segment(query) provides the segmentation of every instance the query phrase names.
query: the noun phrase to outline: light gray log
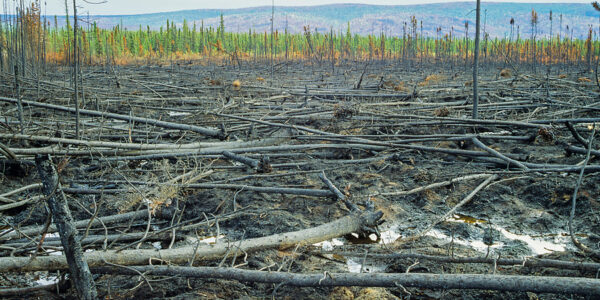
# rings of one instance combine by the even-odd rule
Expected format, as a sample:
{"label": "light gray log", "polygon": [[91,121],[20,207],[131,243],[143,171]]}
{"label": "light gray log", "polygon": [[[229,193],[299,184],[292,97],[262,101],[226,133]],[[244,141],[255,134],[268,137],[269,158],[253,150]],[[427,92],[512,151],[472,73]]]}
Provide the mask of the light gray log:
{"label": "light gray log", "polygon": [[[85,259],[90,267],[102,266],[106,262],[123,265],[137,265],[148,264],[152,259],[159,260],[175,264],[186,263],[195,255],[195,261],[206,259],[217,259],[228,253],[241,255],[245,252],[255,251],[272,248],[284,249],[292,247],[298,244],[308,245],[312,244],[354,232],[360,232],[366,226],[375,226],[384,213],[368,211],[360,214],[352,214],[319,226],[302,230],[246,240],[198,246],[194,245],[177,248],[160,250],[146,249],[115,251],[114,250],[89,252],[84,253]],[[38,256],[33,259],[29,257],[0,257],[0,273],[7,272],[23,272],[67,269],[68,265],[65,256],[51,255],[53,256]]]}
{"label": "light gray log", "polygon": [[[79,114],[122,120],[152,125],[164,128],[176,129],[181,130],[186,130],[202,134],[208,136],[222,138],[222,133],[219,129],[207,128],[194,125],[175,123],[147,118],[131,116],[85,109],[79,109]],[[37,102],[33,101],[21,100],[24,105],[39,107],[49,109],[74,113],[76,113],[75,108],[72,108],[63,106]],[[16,99],[4,97],[0,97],[0,101],[17,103]]]}

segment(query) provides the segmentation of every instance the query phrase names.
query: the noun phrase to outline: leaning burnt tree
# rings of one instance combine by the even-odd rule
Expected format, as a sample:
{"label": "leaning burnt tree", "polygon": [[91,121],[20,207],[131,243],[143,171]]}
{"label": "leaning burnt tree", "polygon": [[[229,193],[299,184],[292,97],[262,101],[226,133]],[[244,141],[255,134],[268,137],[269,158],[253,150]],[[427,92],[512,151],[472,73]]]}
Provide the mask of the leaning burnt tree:
{"label": "leaning burnt tree", "polygon": [[83,256],[83,252],[79,235],[69,208],[69,204],[59,181],[59,176],[56,169],[52,163],[49,155],[37,155],[35,160],[37,167],[39,176],[42,181],[43,185],[42,189],[46,199],[47,206],[52,214],[48,216],[48,220],[53,219],[57,229],[60,235],[61,243],[64,249],[64,254],[68,268],[71,274],[71,278],[80,299],[91,300],[97,299],[97,294],[94,282],[86,260]]}

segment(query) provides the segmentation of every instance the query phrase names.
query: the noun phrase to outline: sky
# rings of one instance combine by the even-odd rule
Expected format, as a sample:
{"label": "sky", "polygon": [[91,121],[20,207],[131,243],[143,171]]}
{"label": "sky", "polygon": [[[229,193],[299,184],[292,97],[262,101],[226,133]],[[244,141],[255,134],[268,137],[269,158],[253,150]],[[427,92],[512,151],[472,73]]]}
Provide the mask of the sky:
{"label": "sky", "polygon": [[[78,14],[105,15],[139,14],[182,10],[191,9],[226,9],[261,6],[271,6],[271,0],[239,0],[213,1],[199,0],[77,0]],[[356,3],[380,5],[391,5],[414,4],[446,2],[456,2],[458,1],[438,0],[427,0],[423,1],[413,0],[324,0],[307,0],[303,1],[295,0],[275,0],[275,6],[296,6],[317,5],[339,3]],[[42,0],[41,2],[47,4],[43,7],[43,11],[48,15],[65,15],[65,0]],[[588,3],[592,0],[495,0],[486,2],[511,2],[544,3],[554,2],[563,3],[567,2],[574,3]],[[66,0],[69,4],[69,14],[72,14],[72,0]],[[0,6],[0,12],[4,13],[4,8]],[[11,13],[14,9],[7,8]],[[100,3],[98,4],[88,4],[90,3]],[[7,1],[11,3],[14,1]]]}

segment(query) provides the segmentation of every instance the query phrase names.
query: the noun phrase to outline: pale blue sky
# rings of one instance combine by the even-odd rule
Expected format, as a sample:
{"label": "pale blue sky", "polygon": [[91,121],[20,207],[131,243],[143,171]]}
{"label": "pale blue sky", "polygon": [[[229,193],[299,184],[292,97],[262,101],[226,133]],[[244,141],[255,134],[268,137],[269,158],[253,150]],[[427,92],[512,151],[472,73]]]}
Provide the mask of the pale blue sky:
{"label": "pale blue sky", "polygon": [[[94,15],[103,14],[135,14],[159,12],[183,10],[188,9],[223,9],[249,7],[271,5],[271,0],[223,0],[219,1],[193,0],[87,0],[90,2],[106,2],[101,4],[89,4],[81,0],[77,0],[78,6],[78,13]],[[423,3],[450,2],[455,2],[457,1],[439,0],[427,0],[423,1],[413,0],[331,0],[307,0],[303,1],[295,0],[275,0],[275,6],[294,6],[315,5],[337,3],[356,3],[386,5],[416,4]],[[65,11],[65,0],[43,0],[42,3],[46,3],[44,11],[49,15],[64,15]],[[589,3],[593,0],[576,0],[572,1],[564,0],[496,0],[483,2],[511,2],[544,3],[554,2],[563,3]],[[69,4],[69,11],[72,12],[72,0],[66,0]],[[4,11],[0,5],[0,12]],[[8,11],[15,11],[9,8]]]}

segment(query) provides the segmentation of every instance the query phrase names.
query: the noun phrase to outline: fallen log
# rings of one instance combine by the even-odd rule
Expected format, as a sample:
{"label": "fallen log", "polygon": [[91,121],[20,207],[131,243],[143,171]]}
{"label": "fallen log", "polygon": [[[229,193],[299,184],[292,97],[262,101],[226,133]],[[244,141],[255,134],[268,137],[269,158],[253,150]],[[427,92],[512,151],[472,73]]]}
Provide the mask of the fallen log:
{"label": "fallen log", "polygon": [[478,124],[500,126],[511,126],[529,128],[540,128],[538,129],[548,128],[542,120],[534,120],[527,122],[519,121],[495,120],[473,119],[462,118],[429,116],[411,115],[389,114],[388,113],[387,117],[393,117],[403,119],[409,118],[410,119],[420,119],[433,120],[431,124],[438,124],[442,125],[446,122],[450,122],[466,124]]}
{"label": "fallen log", "polygon": [[259,160],[254,159],[236,154],[229,151],[223,151],[222,155],[227,158],[244,164],[248,166],[253,169],[257,169],[260,162]]}
{"label": "fallen log", "polygon": [[2,143],[0,143],[0,154],[11,160],[17,160],[17,158],[15,154],[5,145]]}
{"label": "fallen log", "polygon": [[[203,142],[197,142],[181,144],[168,143],[154,144],[122,143],[118,142],[98,141],[76,139],[52,137],[53,136],[43,136],[16,134],[0,134],[0,139],[17,140],[23,140],[50,143],[75,145],[93,148],[108,148],[134,150],[169,150],[194,149],[219,147],[225,149],[274,145],[284,140],[281,138],[268,138],[260,140],[242,141]],[[16,150],[18,154],[26,154],[26,149],[12,149],[6,148],[13,153],[12,151]],[[2,145],[0,142],[0,149]]]}
{"label": "fallen log", "polygon": [[[218,184],[203,183],[199,184],[174,184],[172,185],[184,188],[203,189],[224,189],[256,192],[276,194],[287,194],[320,197],[324,197],[335,196],[332,192],[328,190],[295,188],[273,187],[266,187],[235,184]],[[64,188],[64,192],[70,194],[118,194],[130,192],[130,189],[90,189],[68,188]]]}
{"label": "fallen log", "polygon": [[28,295],[41,292],[39,291],[56,291],[61,286],[65,287],[65,283],[58,282],[60,283],[55,283],[43,285],[32,286],[28,287],[12,288],[4,288],[0,289],[0,296],[4,297],[8,297],[10,296],[15,297],[24,298]]}
{"label": "fallen log", "polygon": [[[214,259],[221,258],[227,253],[241,255],[245,252],[256,251],[271,248],[285,249],[298,244],[312,244],[354,232],[361,232],[363,228],[375,226],[384,213],[378,211],[365,211],[358,214],[351,214],[331,222],[315,227],[297,231],[284,233],[263,237],[225,243],[201,245],[194,245],[162,250],[146,249],[115,251],[116,250],[88,252],[84,253],[84,258],[90,267],[105,266],[105,262],[122,265],[141,265],[159,261],[168,262],[174,264],[187,263],[193,258],[195,262],[204,259]],[[64,255],[53,256],[21,257],[0,257],[0,273],[7,272],[20,272],[62,270],[67,269],[68,265]]]}
{"label": "fallen log", "polygon": [[[77,221],[74,222],[75,227],[79,228],[83,228],[89,225],[92,226],[97,226],[117,223],[134,219],[138,219],[147,217],[147,210],[141,210],[117,215],[102,217],[91,220],[89,219]],[[31,226],[29,227],[22,228],[17,231],[13,231],[5,233],[4,235],[0,235],[0,240],[7,240],[19,238],[26,236],[30,236],[40,234],[44,231],[44,226]],[[53,233],[57,231],[56,225],[51,225],[46,232],[49,233]]]}
{"label": "fallen log", "polygon": [[476,174],[464,176],[441,182],[435,183],[405,191],[383,192],[376,192],[370,195],[375,196],[379,195],[384,196],[393,196],[408,195],[416,193],[427,190],[449,185],[465,180],[469,180],[482,178],[486,178],[490,176],[489,174]]}
{"label": "fallen log", "polygon": [[[204,135],[223,139],[224,137],[222,131],[217,129],[201,127],[200,126],[170,122],[164,121],[141,117],[137,117],[119,114],[83,109],[79,109],[79,114],[93,116],[115,119],[138,123],[146,124],[166,128],[191,131]],[[75,113],[77,109],[63,106],[32,101],[22,100],[23,105],[39,107],[42,108]],[[0,101],[15,103],[18,103],[17,99],[4,97],[0,97]]]}
{"label": "fallen log", "polygon": [[404,238],[398,241],[404,243],[404,242],[413,241],[424,236],[428,232],[433,229],[436,225],[446,220],[449,216],[453,215],[456,210],[463,206],[467,203],[482,189],[489,184],[494,180],[498,178],[498,175],[494,174],[491,174],[470,193],[452,208],[443,215],[430,224],[430,225],[420,232],[412,236]]}
{"label": "fallen log", "polygon": [[574,123],[589,123],[600,122],[600,118],[596,117],[594,118],[569,118],[557,119],[551,120],[553,119],[545,120],[533,120],[529,121],[530,123],[541,124],[550,124],[567,123],[565,122]]}
{"label": "fallen log", "polygon": [[496,157],[505,161],[510,165],[511,164],[515,165],[524,170],[528,170],[528,168],[522,163],[516,160],[512,159],[501,153],[491,148],[484,144],[475,137],[471,137],[471,141],[480,148],[491,154],[492,156]]}
{"label": "fallen log", "polygon": [[[573,153],[582,154],[587,154],[588,150],[584,148],[570,145],[568,145],[565,148],[566,153],[567,151],[567,155],[569,155]],[[591,149],[590,152],[593,155],[600,156],[600,151]]]}
{"label": "fallen log", "polygon": [[[486,264],[500,266],[516,266],[528,268],[551,268],[577,270],[590,273],[595,275],[600,269],[600,263],[588,262],[568,261],[551,259],[535,258],[536,257],[522,259],[512,258],[499,258],[473,257],[441,256],[413,253],[392,253],[388,254],[380,253],[368,253],[369,259],[386,261],[403,259],[418,260],[427,260],[442,263],[471,264]],[[312,253],[319,255],[324,254],[334,254],[349,257],[363,258],[364,253],[332,251],[316,251]]]}
{"label": "fallen log", "polygon": [[[221,155],[226,150],[236,154],[243,153],[255,153],[262,152],[285,151],[313,150],[322,149],[345,149],[371,151],[383,151],[388,149],[390,147],[382,146],[378,146],[359,144],[307,144],[295,145],[281,144],[283,145],[258,147],[236,148],[229,148],[217,147],[205,148],[193,151],[185,150],[181,151],[167,150],[145,151],[149,154],[133,156],[110,157],[99,159],[103,161],[145,160],[152,160],[168,158],[185,157],[191,157],[207,155]],[[478,151],[484,155],[488,155],[486,152]]]}
{"label": "fallen log", "polygon": [[176,276],[196,278],[215,278],[248,282],[255,282],[281,284],[293,286],[311,286],[315,287],[334,286],[402,287],[410,287],[434,289],[467,289],[507,291],[516,292],[528,292],[591,295],[600,296],[600,280],[596,279],[574,277],[561,277],[473,274],[429,274],[407,273],[327,273],[297,274],[286,272],[273,272],[249,270],[234,268],[161,266],[130,266],[126,268],[112,266],[108,267],[93,268],[93,272],[107,274],[145,275],[164,276]]}

